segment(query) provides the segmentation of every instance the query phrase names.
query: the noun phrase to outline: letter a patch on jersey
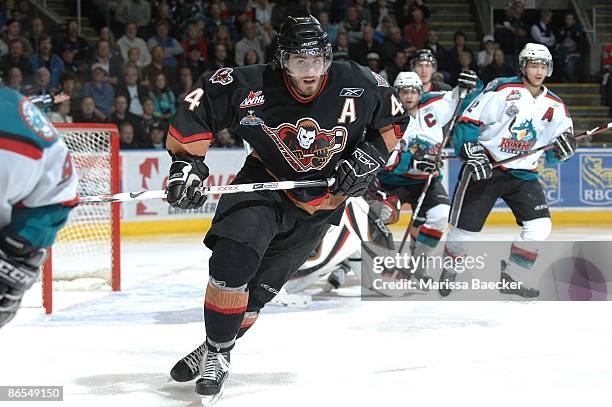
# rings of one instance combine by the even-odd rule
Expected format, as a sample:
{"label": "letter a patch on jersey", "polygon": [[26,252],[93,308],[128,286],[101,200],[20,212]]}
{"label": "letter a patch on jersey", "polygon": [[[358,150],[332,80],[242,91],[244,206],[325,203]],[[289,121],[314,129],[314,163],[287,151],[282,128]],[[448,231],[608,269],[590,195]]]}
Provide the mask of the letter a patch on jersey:
{"label": "letter a patch on jersey", "polygon": [[547,120],[545,121],[551,122],[553,118],[554,114],[554,109],[551,107],[549,107],[546,112],[542,117],[541,119],[542,121]]}
{"label": "letter a patch on jersey", "polygon": [[338,119],[338,124],[346,124],[349,118],[348,122],[351,123],[355,121],[356,119],[355,101],[354,98],[347,98],[344,104],[339,118]]}

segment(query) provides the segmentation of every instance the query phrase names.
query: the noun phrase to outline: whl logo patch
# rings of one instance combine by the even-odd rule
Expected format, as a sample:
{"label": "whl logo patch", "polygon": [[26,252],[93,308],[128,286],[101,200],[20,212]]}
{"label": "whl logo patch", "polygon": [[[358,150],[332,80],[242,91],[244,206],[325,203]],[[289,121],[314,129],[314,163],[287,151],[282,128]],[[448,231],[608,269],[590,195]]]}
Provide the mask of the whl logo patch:
{"label": "whl logo patch", "polygon": [[265,97],[262,90],[256,92],[250,91],[248,96],[243,100],[239,106],[241,108],[248,108],[256,106],[263,105],[265,102]]}

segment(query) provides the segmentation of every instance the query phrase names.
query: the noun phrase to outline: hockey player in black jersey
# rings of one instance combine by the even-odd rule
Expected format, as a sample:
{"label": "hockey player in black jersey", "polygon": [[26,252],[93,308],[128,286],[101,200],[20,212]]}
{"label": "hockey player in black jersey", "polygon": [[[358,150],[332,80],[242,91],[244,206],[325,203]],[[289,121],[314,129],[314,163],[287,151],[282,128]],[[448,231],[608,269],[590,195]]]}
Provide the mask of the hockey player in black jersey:
{"label": "hockey player in black jersey", "polygon": [[339,223],[346,197],[361,195],[388,159],[390,152],[401,138],[409,120],[396,92],[382,77],[353,62],[332,62],[332,50],[325,31],[314,17],[288,18],[280,29],[274,63],[236,68],[222,68],[198,79],[180,105],[169,129],[167,147],[173,159],[168,184],[168,203],[178,208],[198,208],[207,200],[198,190],[209,174],[204,157],[216,132],[227,127],[254,148],[233,183],[264,182],[278,180],[315,180],[335,178],[333,186],[288,191],[263,191],[222,196],[204,242],[213,252],[209,262],[210,274],[205,296],[204,315],[206,330],[206,342],[175,365],[170,375],[177,381],[191,380],[201,373],[195,390],[210,404],[220,396],[229,371],[229,354],[236,341],[255,321],[264,305],[272,299],[291,275],[304,263],[331,225]]}

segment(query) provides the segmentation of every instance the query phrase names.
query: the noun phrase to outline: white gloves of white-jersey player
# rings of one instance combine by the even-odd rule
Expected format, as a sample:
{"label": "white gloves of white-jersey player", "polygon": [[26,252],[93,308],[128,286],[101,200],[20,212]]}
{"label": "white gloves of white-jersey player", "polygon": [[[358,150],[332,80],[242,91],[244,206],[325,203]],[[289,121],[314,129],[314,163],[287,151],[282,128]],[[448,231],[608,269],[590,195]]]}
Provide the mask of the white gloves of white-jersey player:
{"label": "white gloves of white-jersey player", "polygon": [[471,172],[471,176],[474,181],[478,181],[491,178],[493,168],[484,148],[481,144],[473,142],[467,142],[463,144],[459,155],[463,158],[465,162],[466,169]]}
{"label": "white gloves of white-jersey player", "polygon": [[553,143],[554,147],[553,150],[553,154],[557,159],[561,161],[565,161],[572,157],[575,153],[577,146],[576,140],[573,133],[569,132],[566,132],[554,139]]}

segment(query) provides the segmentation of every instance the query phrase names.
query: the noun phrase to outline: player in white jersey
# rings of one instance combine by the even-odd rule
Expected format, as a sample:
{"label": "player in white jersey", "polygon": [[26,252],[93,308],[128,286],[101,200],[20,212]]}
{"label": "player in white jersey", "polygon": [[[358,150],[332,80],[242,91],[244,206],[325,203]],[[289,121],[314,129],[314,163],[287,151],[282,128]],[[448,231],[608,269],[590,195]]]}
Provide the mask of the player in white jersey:
{"label": "player in white jersey", "polygon": [[[391,156],[386,168],[378,177],[384,190],[391,195],[397,195],[401,203],[409,203],[415,207],[426,180],[431,172],[436,174],[426,194],[420,212],[415,219],[416,233],[411,238],[414,256],[427,255],[436,247],[447,227],[450,207],[450,200],[446,191],[440,180],[439,169],[434,160],[443,140],[443,127],[451,120],[459,99],[460,88],[466,89],[472,94],[463,103],[462,109],[477,95],[476,89],[479,82],[473,71],[465,71],[460,74],[458,87],[451,91],[423,93],[423,85],[419,76],[414,72],[401,72],[396,79],[394,85],[400,96],[404,108],[409,112],[411,119],[400,143]],[[427,278],[424,270],[419,270],[417,278]]]}
{"label": "player in white jersey", "polygon": [[8,323],[15,315],[25,292],[36,280],[46,256],[46,248],[52,244],[58,231],[64,224],[71,209],[77,202],[77,176],[73,168],[69,152],[58,133],[40,110],[29,100],[18,92],[0,85],[0,327]]}
{"label": "player in white jersey", "polygon": [[[473,240],[481,230],[497,199],[502,198],[511,209],[522,229],[520,236],[512,245],[506,270],[502,270],[501,280],[515,280],[533,265],[538,254],[521,242],[546,240],[551,231],[551,221],[546,199],[537,174],[538,160],[542,153],[532,154],[501,167],[492,169],[492,163],[553,143],[554,149],[547,151],[546,157],[549,162],[555,163],[568,160],[574,154],[576,147],[572,121],[562,100],[543,85],[544,80],[552,74],[553,67],[552,56],[544,45],[528,43],[519,54],[520,76],[508,78],[498,78],[487,85],[484,92],[475,99],[460,118],[457,127],[455,149],[465,162],[454,194],[450,219],[450,223],[453,227],[449,233],[445,250],[447,255],[455,257],[466,255],[462,241]],[[448,296],[457,274],[451,269],[444,269],[440,279],[442,296]],[[502,292],[528,297],[538,297],[539,291],[524,286],[517,290],[507,290]]]}

